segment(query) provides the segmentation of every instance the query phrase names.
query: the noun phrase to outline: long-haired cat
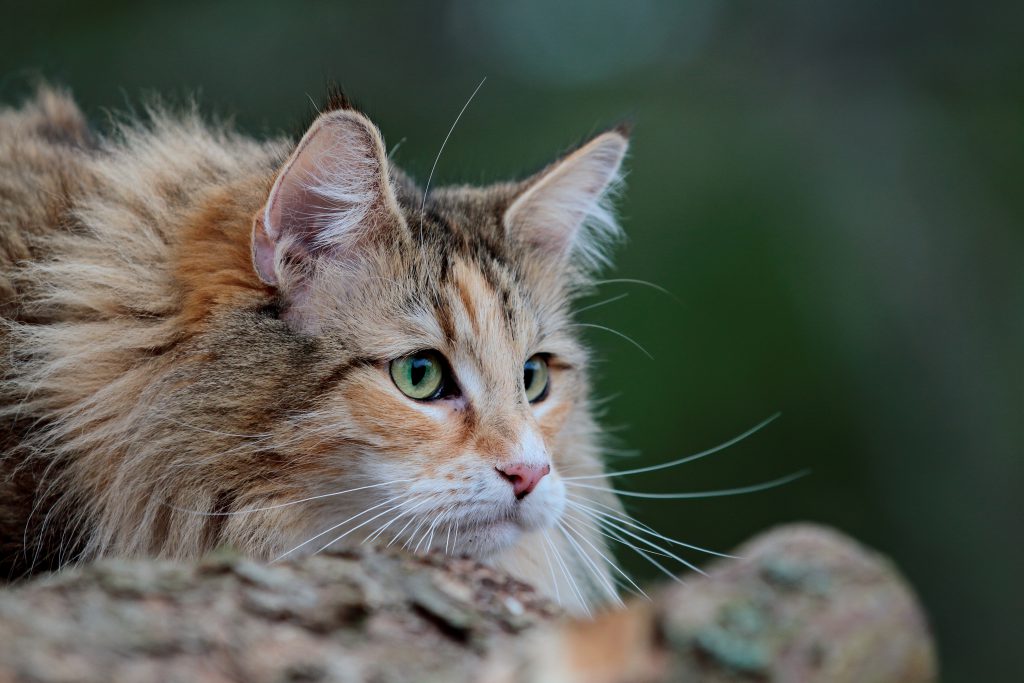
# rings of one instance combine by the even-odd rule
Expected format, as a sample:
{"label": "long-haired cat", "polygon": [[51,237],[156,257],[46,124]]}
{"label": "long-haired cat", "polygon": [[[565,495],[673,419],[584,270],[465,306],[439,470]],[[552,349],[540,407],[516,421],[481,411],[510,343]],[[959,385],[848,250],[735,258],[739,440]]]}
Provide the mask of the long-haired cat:
{"label": "long-haired cat", "polygon": [[106,555],[194,558],[221,544],[269,561],[364,542],[478,557],[529,581],[577,611],[613,595],[610,553],[589,510],[616,510],[615,499],[597,488],[580,488],[573,508],[563,478],[576,475],[602,484],[597,431],[588,401],[587,359],[569,308],[619,233],[608,204],[628,143],[623,129],[603,132],[526,180],[481,187],[442,187],[426,193],[389,161],[381,135],[367,117],[336,96],[299,141],[258,142],[190,115],[153,111],[145,123],[129,121],[107,136],[94,134],[67,95],[45,88],[21,108],[0,111],[0,569],[8,577]]}

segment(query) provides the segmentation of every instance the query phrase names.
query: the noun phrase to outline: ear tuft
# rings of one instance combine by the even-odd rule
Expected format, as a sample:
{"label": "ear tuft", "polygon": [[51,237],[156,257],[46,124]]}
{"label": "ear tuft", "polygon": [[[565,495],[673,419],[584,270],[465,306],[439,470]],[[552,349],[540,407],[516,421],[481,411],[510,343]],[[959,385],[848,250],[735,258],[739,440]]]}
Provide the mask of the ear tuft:
{"label": "ear tuft", "polygon": [[540,252],[561,262],[573,259],[588,271],[607,264],[606,246],[620,237],[621,233],[613,211],[612,200],[621,182],[621,166],[628,149],[628,138],[620,127],[599,135],[524,183],[525,188],[504,213],[505,232],[510,238],[529,245]]}
{"label": "ear tuft", "polygon": [[624,119],[609,130],[617,133],[623,137],[628,141],[631,137],[634,126],[634,121],[631,119]]}
{"label": "ear tuft", "polygon": [[333,111],[355,109],[355,107],[343,90],[340,84],[334,81],[330,81],[327,86],[327,98],[324,106],[321,112],[326,113]]}

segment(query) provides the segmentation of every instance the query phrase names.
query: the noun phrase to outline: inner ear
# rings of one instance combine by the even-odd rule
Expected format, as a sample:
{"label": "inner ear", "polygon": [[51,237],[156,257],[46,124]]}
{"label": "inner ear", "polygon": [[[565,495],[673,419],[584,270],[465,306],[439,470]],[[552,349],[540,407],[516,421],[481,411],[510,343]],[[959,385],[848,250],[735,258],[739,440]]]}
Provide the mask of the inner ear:
{"label": "inner ear", "polygon": [[343,259],[358,256],[359,251],[376,240],[405,228],[390,181],[387,157],[380,132],[364,115],[352,110],[340,110],[321,115],[311,126],[276,178],[263,211],[255,218],[252,239],[253,265],[260,278],[269,285],[282,286],[291,270],[296,278],[309,271],[316,259]]}
{"label": "inner ear", "polygon": [[505,212],[503,219],[505,230],[509,238],[531,246],[540,253],[563,261],[575,255],[588,266],[599,266],[603,260],[604,245],[619,236],[620,230],[610,206],[610,195],[620,179],[621,166],[628,148],[628,141],[623,130],[614,130],[599,135],[573,152],[523,183],[524,188]]}

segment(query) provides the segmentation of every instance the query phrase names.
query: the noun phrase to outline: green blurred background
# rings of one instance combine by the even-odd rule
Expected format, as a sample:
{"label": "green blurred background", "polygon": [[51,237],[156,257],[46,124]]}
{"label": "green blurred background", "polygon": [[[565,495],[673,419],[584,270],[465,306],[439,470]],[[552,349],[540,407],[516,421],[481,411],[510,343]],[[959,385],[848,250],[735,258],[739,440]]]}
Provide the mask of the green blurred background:
{"label": "green blurred background", "polygon": [[[853,0],[759,3],[665,0],[542,2],[272,2],[235,0],[230,2],[5,2],[0,23],[0,101],[13,102],[41,75],[70,86],[95,122],[154,91],[182,98],[197,92],[203,106],[260,135],[292,130],[334,78],[379,122],[399,162],[423,181],[456,114],[481,77],[489,78],[446,146],[434,183],[490,181],[533,169],[579,138],[627,116],[636,122],[628,192],[621,205],[629,240],[611,277],[648,279],[676,295],[624,283],[605,284],[596,300],[629,296],[581,314],[583,320],[621,330],[648,348],[654,362],[614,335],[594,331],[599,395],[608,397],[606,417],[630,466],[655,463],[714,446],[779,410],[782,419],[727,452],[668,472],[631,477],[619,486],[644,491],[692,491],[745,485],[811,467],[812,476],[769,492],[706,500],[634,502],[635,515],[686,541],[724,550],[773,523],[808,519],[834,525],[892,556],[920,592],[938,635],[945,680],[1024,680],[1022,507],[1024,491],[1024,90],[1023,5],[899,2]],[[655,570],[623,554],[638,575],[653,580]]]}

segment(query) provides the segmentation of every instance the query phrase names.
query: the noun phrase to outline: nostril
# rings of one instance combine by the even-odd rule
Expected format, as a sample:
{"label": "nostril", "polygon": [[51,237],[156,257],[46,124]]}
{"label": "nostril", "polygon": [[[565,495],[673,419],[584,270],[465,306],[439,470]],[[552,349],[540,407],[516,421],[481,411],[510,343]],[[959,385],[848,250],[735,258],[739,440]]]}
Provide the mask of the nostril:
{"label": "nostril", "polygon": [[511,473],[507,471],[500,468],[495,468],[498,473],[506,480],[510,482],[513,486],[515,488],[519,486],[522,480],[522,476],[518,474]]}
{"label": "nostril", "polygon": [[498,473],[512,485],[514,494],[520,500],[530,493],[537,485],[550,471],[550,465],[546,463],[542,465],[519,463],[495,468]]}

